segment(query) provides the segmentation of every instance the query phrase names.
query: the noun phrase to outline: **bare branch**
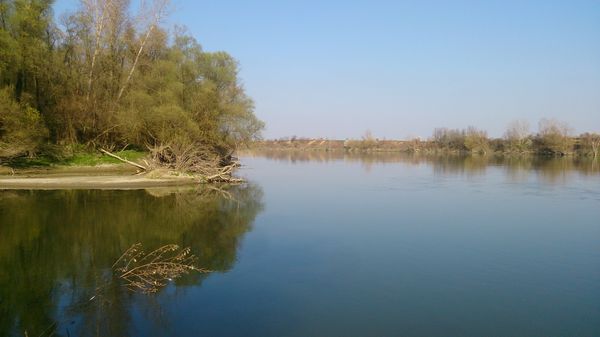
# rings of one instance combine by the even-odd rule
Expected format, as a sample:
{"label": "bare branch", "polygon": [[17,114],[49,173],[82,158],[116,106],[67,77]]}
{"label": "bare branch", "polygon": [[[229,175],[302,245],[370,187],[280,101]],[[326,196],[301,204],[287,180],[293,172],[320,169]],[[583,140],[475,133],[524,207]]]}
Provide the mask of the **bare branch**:
{"label": "bare branch", "polygon": [[147,254],[142,251],[142,245],[138,243],[131,246],[115,263],[112,268],[119,278],[125,282],[124,286],[133,291],[139,291],[143,293],[154,293],[158,291],[167,284],[167,282],[187,274],[192,271],[207,273],[211,271],[205,269],[199,268],[194,265],[196,258],[191,252],[190,248],[181,249],[178,245],[171,244],[163,246]]}

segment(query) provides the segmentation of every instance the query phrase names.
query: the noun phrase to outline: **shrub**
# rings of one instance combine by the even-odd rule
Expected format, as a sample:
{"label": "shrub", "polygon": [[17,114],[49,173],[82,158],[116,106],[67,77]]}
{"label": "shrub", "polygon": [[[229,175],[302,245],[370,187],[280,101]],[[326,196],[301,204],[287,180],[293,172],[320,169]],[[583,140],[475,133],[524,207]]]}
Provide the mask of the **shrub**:
{"label": "shrub", "polygon": [[12,158],[26,155],[31,157],[37,152],[39,147],[48,136],[48,131],[45,126],[41,116],[37,110],[27,105],[18,103],[14,100],[9,92],[10,87],[0,90],[0,157],[5,158]]}
{"label": "shrub", "polygon": [[573,140],[570,136],[571,130],[567,123],[558,121],[553,119],[542,119],[539,123],[539,132],[536,141],[536,145],[538,148],[538,152],[555,154],[558,155],[563,155],[572,152],[573,144]]}

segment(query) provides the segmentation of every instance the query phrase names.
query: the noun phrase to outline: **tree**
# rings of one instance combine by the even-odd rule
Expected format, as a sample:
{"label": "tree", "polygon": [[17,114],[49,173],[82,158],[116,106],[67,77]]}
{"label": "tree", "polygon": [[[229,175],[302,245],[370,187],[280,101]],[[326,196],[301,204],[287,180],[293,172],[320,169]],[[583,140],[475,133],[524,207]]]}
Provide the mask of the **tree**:
{"label": "tree", "polygon": [[371,131],[367,130],[361,138],[360,147],[361,149],[366,150],[372,149],[376,147],[378,142],[376,138],[373,136]]}
{"label": "tree", "polygon": [[149,8],[145,8],[147,13],[142,12],[140,18],[146,18],[146,22],[144,24],[142,37],[140,39],[139,46],[129,70],[127,73],[127,77],[121,85],[115,102],[118,103],[129,83],[130,82],[139,60],[150,37],[154,30],[156,30],[158,25],[165,14],[165,12],[169,3],[169,0],[154,0]]}
{"label": "tree", "polygon": [[34,154],[47,136],[47,130],[38,111],[25,103],[19,104],[12,98],[8,88],[0,90],[0,158],[13,158],[18,156]]}
{"label": "tree", "polygon": [[537,138],[538,151],[560,155],[564,155],[569,153],[572,151],[573,143],[571,136],[570,138],[571,129],[567,123],[551,119],[542,119],[539,123],[539,132]]}
{"label": "tree", "polygon": [[585,133],[580,136],[580,141],[581,147],[584,153],[592,155],[595,160],[598,156],[598,154],[600,147],[600,134],[596,133]]}
{"label": "tree", "polygon": [[34,0],[15,0],[0,2],[0,16],[2,22],[0,28],[0,71],[0,77],[3,87],[10,86],[13,90],[13,97],[17,102],[28,104],[42,113],[46,113],[49,102],[48,92],[50,84],[51,56],[51,49],[54,39],[53,35],[55,31],[52,22],[52,1]]}
{"label": "tree", "polygon": [[504,135],[504,139],[506,140],[506,150],[509,152],[514,152],[521,153],[529,151],[531,147],[532,143],[530,136],[529,127],[529,123],[524,120],[515,120],[510,123]]}
{"label": "tree", "polygon": [[485,154],[490,151],[490,147],[489,140],[487,136],[487,132],[483,130],[478,130],[477,128],[470,126],[467,130],[465,134],[464,143],[465,148],[471,152]]}
{"label": "tree", "polygon": [[167,46],[166,36],[161,30],[157,30],[140,59],[140,71],[130,84],[129,93],[123,98],[121,111],[117,115],[117,124],[124,126],[119,128],[129,143],[144,144],[157,148],[170,148],[176,158],[178,152],[189,152],[191,148],[199,149],[203,152],[209,151],[227,156],[235,147],[258,136],[263,124],[254,115],[252,102],[246,95],[237,77],[237,62],[225,52],[211,53],[203,52],[200,46],[193,38],[178,32],[173,46]]}
{"label": "tree", "polygon": [[[178,28],[173,35],[160,26],[167,12],[169,0],[142,1],[136,16],[131,14],[128,0],[81,0],[79,9],[63,19],[63,31],[54,24],[50,0],[0,0],[0,85],[3,113],[3,144],[24,144],[13,153],[35,153],[43,139],[55,144],[65,145],[79,143],[94,147],[114,148],[129,145],[139,149],[152,148],[169,149],[168,158],[194,157],[212,161],[228,157],[237,146],[258,137],[264,124],[255,117],[253,101],[247,96],[239,79],[237,61],[225,52],[205,53],[197,41]],[[26,144],[24,134],[32,137]]]}
{"label": "tree", "polygon": [[442,128],[435,128],[433,135],[433,142],[437,144],[438,147],[448,150],[463,151],[465,150],[465,130]]}

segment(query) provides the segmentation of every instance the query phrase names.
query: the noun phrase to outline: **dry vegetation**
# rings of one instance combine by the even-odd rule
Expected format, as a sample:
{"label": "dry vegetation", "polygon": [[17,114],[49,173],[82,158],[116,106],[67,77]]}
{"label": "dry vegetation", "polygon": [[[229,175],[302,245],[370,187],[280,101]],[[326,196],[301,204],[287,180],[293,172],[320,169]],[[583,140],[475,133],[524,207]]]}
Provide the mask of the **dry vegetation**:
{"label": "dry vegetation", "polygon": [[542,119],[539,123],[537,134],[530,132],[529,125],[526,121],[518,120],[510,123],[502,138],[490,138],[486,131],[471,126],[466,129],[435,128],[429,140],[422,140],[418,138],[407,140],[383,140],[376,138],[368,131],[361,139],[353,140],[324,140],[320,141],[294,137],[287,139],[254,142],[254,146],[258,148],[273,149],[318,150],[338,150],[366,152],[402,152],[435,154],[439,153],[474,154],[497,154],[518,155],[537,154],[555,156],[577,155],[582,156],[587,156],[597,159],[600,146],[600,133],[585,133],[578,136],[573,135],[572,129],[564,122],[551,119]]}
{"label": "dry vegetation", "polygon": [[114,274],[124,282],[124,286],[133,291],[145,293],[156,293],[169,282],[193,271],[205,273],[210,271],[195,266],[196,257],[190,253],[190,248],[181,249],[178,245],[171,244],[163,246],[148,253],[144,252],[140,243],[133,245],[123,253],[112,266]]}

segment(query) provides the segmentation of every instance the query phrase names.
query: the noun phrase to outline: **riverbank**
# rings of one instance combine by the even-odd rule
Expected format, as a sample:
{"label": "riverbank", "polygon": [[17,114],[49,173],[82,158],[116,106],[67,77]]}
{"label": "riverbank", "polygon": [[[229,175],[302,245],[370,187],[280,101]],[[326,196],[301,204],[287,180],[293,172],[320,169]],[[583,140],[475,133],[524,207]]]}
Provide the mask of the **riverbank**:
{"label": "riverbank", "polygon": [[[43,158],[24,160],[9,166],[0,166],[0,189],[119,189],[133,189],[172,186],[190,185],[199,183],[199,178],[195,176],[162,169],[154,170],[143,173],[136,167],[119,161],[113,158],[99,154],[78,154],[68,159],[61,161],[49,161]],[[120,151],[120,155],[132,160],[141,158],[145,153],[130,151]]]}
{"label": "riverbank", "polygon": [[141,175],[137,175],[124,167],[105,167],[79,167],[73,170],[63,170],[40,172],[35,172],[32,170],[26,174],[21,173],[12,175],[0,175],[0,190],[15,189],[125,189],[136,189],[158,187],[191,185],[199,183],[199,179],[195,176],[179,174],[168,171],[152,171]]}
{"label": "riverbank", "polygon": [[484,155],[519,156],[574,156],[598,158],[598,149],[600,145],[600,138],[595,134],[591,136],[583,135],[579,137],[565,138],[562,145],[556,141],[552,144],[540,137],[531,136],[517,142],[504,139],[498,139],[482,138],[475,141],[464,136],[450,141],[446,140],[423,140],[419,139],[405,140],[391,140],[372,138],[364,138],[360,140],[354,140],[350,139],[342,140],[297,138],[272,140],[263,140],[252,142],[250,149],[259,150],[308,151],[336,151],[377,153],[375,152],[390,153],[407,153],[431,155],[469,155],[473,154]]}
{"label": "riverbank", "polygon": [[[8,163],[0,166],[0,190],[5,189],[132,189],[171,186],[194,185],[205,183],[240,183],[244,181],[232,176],[233,171],[240,165],[234,161],[230,165],[219,167],[209,163],[197,170],[178,170],[173,168],[150,165],[143,157],[146,153],[131,151],[123,151],[119,152],[123,157],[104,151],[104,155],[83,153],[61,161],[53,161],[46,158],[26,158]],[[145,165],[139,163],[143,161]]]}

